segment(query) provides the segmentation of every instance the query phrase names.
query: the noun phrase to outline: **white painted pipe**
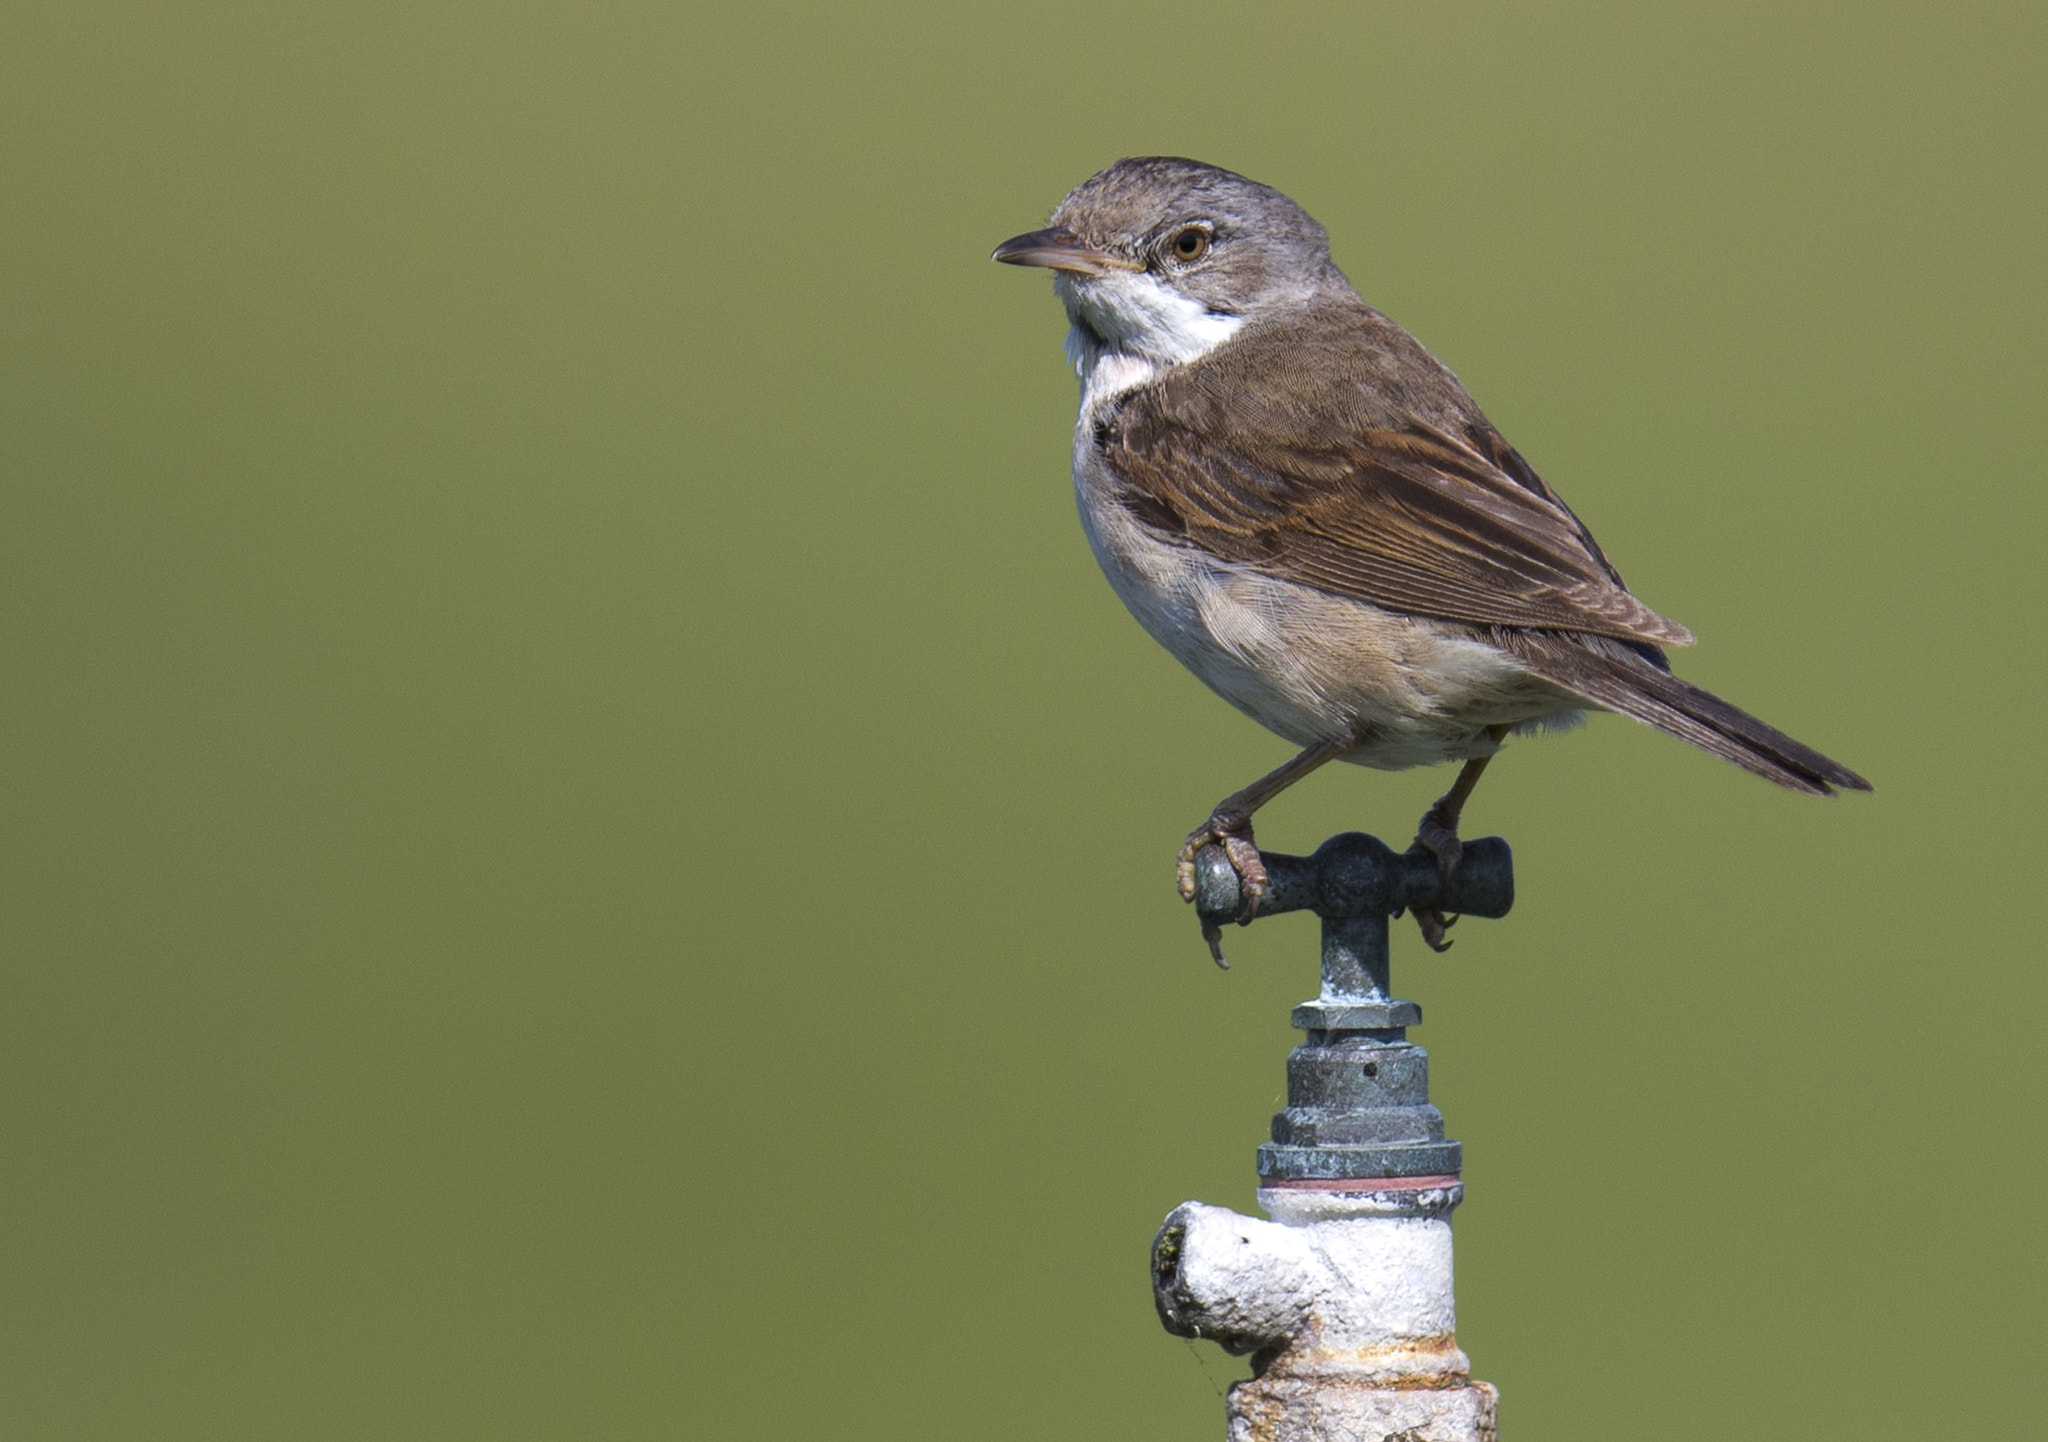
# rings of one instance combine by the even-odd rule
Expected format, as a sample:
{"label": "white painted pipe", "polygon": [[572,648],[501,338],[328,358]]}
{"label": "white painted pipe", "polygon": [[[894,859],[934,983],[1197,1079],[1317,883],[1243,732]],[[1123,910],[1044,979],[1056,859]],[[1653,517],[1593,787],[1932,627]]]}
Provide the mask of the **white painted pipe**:
{"label": "white painted pipe", "polygon": [[[1450,1212],[1463,1196],[1456,1177],[1265,1187],[1257,1195],[1271,1222],[1191,1201],[1171,1212],[1154,1247],[1155,1294],[1165,1326],[1178,1335],[1209,1338],[1235,1354],[1254,1353],[1255,1377],[1233,1385],[1227,1403],[1230,1442],[1383,1442],[1495,1442],[1497,1390],[1469,1376],[1469,1360],[1456,1343]],[[1378,1188],[1370,1191],[1332,1190],[1333,1184]]]}

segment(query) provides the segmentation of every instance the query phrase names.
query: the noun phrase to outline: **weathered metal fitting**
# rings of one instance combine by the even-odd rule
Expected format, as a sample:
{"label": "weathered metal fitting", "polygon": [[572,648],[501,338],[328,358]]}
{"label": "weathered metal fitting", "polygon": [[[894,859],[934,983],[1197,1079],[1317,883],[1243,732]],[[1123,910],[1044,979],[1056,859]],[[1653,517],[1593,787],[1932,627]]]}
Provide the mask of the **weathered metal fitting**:
{"label": "weathered metal fitting", "polygon": [[1330,1439],[1380,1439],[1395,1442],[1498,1442],[1498,1390],[1487,1382],[1472,1380],[1454,1388],[1389,1388],[1349,1379],[1314,1374],[1298,1375],[1276,1368],[1233,1386],[1228,1399],[1228,1442],[1326,1442]]}
{"label": "weathered metal fitting", "polygon": [[[1258,1148],[1259,1198],[1270,1223],[1190,1202],[1172,1212],[1153,1246],[1153,1283],[1161,1321],[1175,1335],[1213,1339],[1235,1353],[1254,1352],[1254,1378],[1233,1385],[1227,1404],[1231,1442],[1324,1442],[1339,1437],[1495,1442],[1497,1392],[1471,1376],[1454,1334],[1450,1214],[1463,1198],[1461,1144],[1445,1137],[1442,1114],[1428,1100],[1428,1055],[1405,1039],[1422,1009],[1391,994],[1389,918],[1405,908],[1427,908],[1490,917],[1505,915],[1513,901],[1511,853],[1498,837],[1468,842],[1448,884],[1434,855],[1395,852],[1374,838],[1353,832],[1333,838],[1309,858],[1264,854],[1270,884],[1258,916],[1308,909],[1322,918],[1321,994],[1295,1008],[1292,1020],[1307,1036],[1288,1058],[1287,1107],[1272,1119],[1272,1140]],[[1197,855],[1195,900],[1206,925],[1241,919],[1241,881],[1218,847]]]}
{"label": "weathered metal fitting", "polygon": [[1212,1339],[1234,1353],[1254,1352],[1254,1377],[1234,1384],[1226,1402],[1231,1442],[1327,1442],[1336,1438],[1424,1437],[1452,1442],[1495,1442],[1497,1393],[1488,1384],[1471,1380],[1469,1359],[1456,1341],[1449,1214],[1460,1190],[1454,1178],[1363,1191],[1321,1189],[1312,1185],[1262,1188],[1258,1198],[1272,1222],[1189,1202],[1170,1213],[1152,1249],[1154,1295],[1162,1322],[1174,1335]]}
{"label": "weathered metal fitting", "polygon": [[1399,999],[1383,1002],[1354,1002],[1317,999],[1300,1004],[1292,1010],[1292,1025],[1298,1029],[1314,1032],[1386,1031],[1397,1033],[1422,1022],[1422,1010],[1416,1001]]}
{"label": "weathered metal fitting", "polygon": [[1223,1208],[1188,1202],[1169,1213],[1152,1249],[1155,1300],[1163,1325],[1175,1335],[1212,1339],[1234,1353],[1269,1351],[1268,1368],[1278,1363],[1293,1375],[1324,1374],[1382,1386],[1456,1387],[1469,1380],[1469,1363],[1455,1343],[1449,1222],[1443,1216],[1371,1210],[1324,1194],[1312,1219],[1296,1224],[1245,1217]]}
{"label": "weathered metal fitting", "polygon": [[1315,1256],[1311,1233],[1189,1201],[1168,1214],[1151,1250],[1155,1303],[1164,1328],[1175,1336],[1215,1341],[1234,1356],[1281,1344],[1304,1329],[1323,1265]]}
{"label": "weathered metal fitting", "polygon": [[1257,1150],[1257,1169],[1262,1179],[1319,1179],[1366,1180],[1459,1173],[1462,1166],[1462,1145],[1454,1140],[1379,1146],[1261,1144]]}
{"label": "weathered metal fitting", "polygon": [[[1426,1102],[1412,1106],[1361,1108],[1348,1110],[1314,1107],[1289,1107],[1276,1114],[1271,1125],[1272,1140],[1275,1144],[1308,1147],[1387,1147],[1444,1141],[1444,1124],[1440,1110]],[[1424,1172],[1411,1175],[1432,1175]]]}
{"label": "weathered metal fitting", "polygon": [[[1376,837],[1353,831],[1331,837],[1309,858],[1262,851],[1269,886],[1257,909],[1260,917],[1305,909],[1326,918],[1390,916],[1413,907],[1492,918],[1505,917],[1513,902],[1511,849],[1502,837],[1487,837],[1463,843],[1461,858],[1447,883],[1436,855],[1420,849],[1397,853]],[[1197,853],[1195,872],[1195,906],[1205,924],[1239,921],[1246,909],[1241,880],[1220,846],[1209,846]]]}
{"label": "weathered metal fitting", "polygon": [[1428,1055],[1423,1048],[1404,1041],[1388,1042],[1349,1033],[1298,1045],[1286,1059],[1289,1105],[1347,1109],[1414,1106],[1428,1103]]}
{"label": "weathered metal fitting", "polygon": [[1375,1216],[1446,1217],[1464,1200],[1462,1179],[1452,1174],[1376,1179],[1354,1186],[1349,1179],[1295,1179],[1263,1178],[1257,1194],[1258,1205],[1277,1223],[1301,1228],[1319,1222]]}
{"label": "weathered metal fitting", "polygon": [[1311,1033],[1311,1041],[1294,1049],[1287,1062],[1287,1107],[1273,1117],[1270,1143],[1258,1151],[1259,1173],[1266,1178],[1367,1180],[1456,1173],[1462,1164],[1459,1144],[1446,1140],[1442,1113],[1429,1102],[1427,1052],[1407,1041],[1389,1041],[1354,1033]]}

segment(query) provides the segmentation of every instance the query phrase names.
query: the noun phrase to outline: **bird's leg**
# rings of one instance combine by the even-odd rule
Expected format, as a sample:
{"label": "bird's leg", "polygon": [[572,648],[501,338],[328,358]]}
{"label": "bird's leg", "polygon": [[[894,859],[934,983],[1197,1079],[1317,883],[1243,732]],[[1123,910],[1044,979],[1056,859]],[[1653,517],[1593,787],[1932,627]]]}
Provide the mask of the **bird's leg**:
{"label": "bird's leg", "polygon": [[[1436,856],[1443,879],[1447,885],[1463,851],[1457,833],[1463,807],[1492,758],[1491,753],[1467,760],[1452,787],[1423,815],[1413,847],[1428,850]],[[1440,908],[1416,908],[1413,913],[1426,944],[1439,954],[1450,947],[1445,934],[1457,919],[1455,915],[1447,917]],[[1488,735],[1497,746],[1511,729],[1502,725],[1487,727]]]}
{"label": "bird's leg", "polygon": [[[1356,739],[1312,745],[1278,768],[1220,802],[1203,825],[1189,834],[1178,855],[1176,872],[1177,886],[1184,900],[1192,902],[1195,896],[1195,859],[1200,850],[1211,844],[1220,845],[1240,878],[1245,904],[1241,922],[1251,921],[1268,886],[1268,876],[1253,840],[1251,816],[1285,789],[1330,760],[1356,747]],[[1203,934],[1218,965],[1228,967],[1220,948],[1220,928],[1204,922]]]}

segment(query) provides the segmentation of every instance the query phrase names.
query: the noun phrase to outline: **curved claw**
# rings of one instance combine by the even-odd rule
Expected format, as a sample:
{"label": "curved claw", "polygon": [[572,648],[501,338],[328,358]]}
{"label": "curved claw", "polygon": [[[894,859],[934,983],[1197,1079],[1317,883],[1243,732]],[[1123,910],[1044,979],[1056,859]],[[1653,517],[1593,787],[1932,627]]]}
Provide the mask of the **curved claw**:
{"label": "curved claw", "polygon": [[1461,919],[1455,914],[1447,915],[1436,908],[1416,908],[1413,913],[1425,942],[1433,951],[1440,954],[1449,950],[1453,944],[1444,934]]}

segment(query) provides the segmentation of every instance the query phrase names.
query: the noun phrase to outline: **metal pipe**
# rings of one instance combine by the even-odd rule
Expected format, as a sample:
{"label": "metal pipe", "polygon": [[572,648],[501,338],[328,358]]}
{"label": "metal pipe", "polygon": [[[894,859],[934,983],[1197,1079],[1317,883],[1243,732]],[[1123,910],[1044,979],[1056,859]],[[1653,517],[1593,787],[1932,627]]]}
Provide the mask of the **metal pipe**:
{"label": "metal pipe", "polygon": [[[1271,885],[1258,917],[1308,909],[1322,918],[1322,985],[1318,998],[1294,1008],[1293,1021],[1307,1036],[1288,1058],[1288,1107],[1274,1118],[1272,1140],[1258,1149],[1259,1203],[1269,1221],[1190,1201],[1170,1213],[1152,1248],[1153,1286],[1161,1321],[1175,1335],[1213,1339],[1235,1355],[1252,1354],[1255,1377],[1232,1386],[1227,1403],[1230,1442],[1495,1442],[1498,1391],[1471,1378],[1469,1361],[1456,1342],[1450,1213],[1463,1198],[1460,1143],[1445,1138],[1441,1114],[1428,1101],[1426,1052],[1405,1039],[1422,1010],[1391,995],[1388,924],[1404,907],[1425,906],[1483,916],[1504,916],[1513,901],[1511,852],[1498,837],[1471,842],[1449,882],[1427,853],[1395,853],[1374,838],[1352,833],[1333,838],[1309,858],[1265,854]],[[1205,922],[1243,919],[1238,877],[1218,851],[1198,857],[1196,902]]]}

